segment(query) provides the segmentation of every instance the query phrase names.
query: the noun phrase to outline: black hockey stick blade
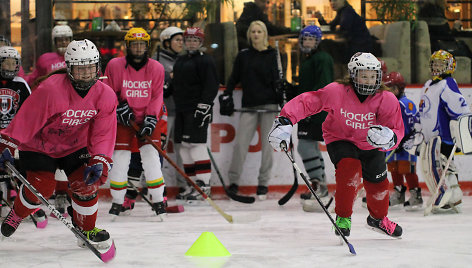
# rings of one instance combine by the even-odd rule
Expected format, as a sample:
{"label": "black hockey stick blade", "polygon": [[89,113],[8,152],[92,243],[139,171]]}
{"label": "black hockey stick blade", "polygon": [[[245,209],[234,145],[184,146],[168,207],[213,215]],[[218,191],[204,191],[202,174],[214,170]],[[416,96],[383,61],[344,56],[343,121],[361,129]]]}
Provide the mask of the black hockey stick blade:
{"label": "black hockey stick blade", "polygon": [[239,195],[231,192],[227,189],[221,174],[217,166],[210,149],[207,146],[207,150],[211,161],[217,173],[219,179],[226,194],[232,199],[239,202],[244,203],[250,204],[255,202],[255,198],[254,197],[246,196]]}
{"label": "black hockey stick blade", "polygon": [[310,191],[313,195],[325,213],[344,242],[348,245],[350,253],[354,255],[356,255],[356,253],[354,247],[349,242],[346,237],[341,231],[334,220],[325,207],[325,206],[313,189],[310,184],[308,180],[295,162],[293,158],[289,153],[287,150],[287,146],[285,142],[282,142],[281,146],[287,156],[291,162],[293,166],[297,171],[302,178],[305,183]]}
{"label": "black hockey stick blade", "polygon": [[[287,203],[295,193],[298,188],[299,184],[298,183],[297,172],[295,168],[293,168],[294,176],[294,181],[292,186],[288,192],[278,201],[278,204],[281,206]],[[290,141],[290,145],[291,151],[293,149],[293,145],[291,139]],[[292,154],[293,156],[293,151]]]}
{"label": "black hockey stick blade", "polygon": [[23,176],[10,162],[6,161],[5,165],[13,174],[16,177],[40,200],[43,205],[47,206],[50,211],[70,230],[74,233],[76,237],[83,241],[86,247],[90,249],[93,253],[105,263],[111,261],[115,257],[116,251],[115,245],[113,239],[111,246],[106,252],[102,253],[91,244],[81,231],[80,231],[71,223],[53,206],[49,203],[47,199],[30,184]]}

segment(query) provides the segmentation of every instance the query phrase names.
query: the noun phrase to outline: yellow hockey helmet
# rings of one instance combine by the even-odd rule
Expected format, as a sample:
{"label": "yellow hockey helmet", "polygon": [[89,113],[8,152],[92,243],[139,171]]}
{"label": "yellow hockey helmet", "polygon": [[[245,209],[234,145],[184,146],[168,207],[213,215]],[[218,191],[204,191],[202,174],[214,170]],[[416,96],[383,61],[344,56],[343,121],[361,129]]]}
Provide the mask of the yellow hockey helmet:
{"label": "yellow hockey helmet", "polygon": [[143,28],[137,27],[132,27],[126,34],[124,40],[126,41],[126,45],[129,46],[129,43],[133,41],[146,41],[148,48],[150,44],[150,36]]}
{"label": "yellow hockey helmet", "polygon": [[452,75],[454,73],[456,66],[456,61],[453,55],[450,53],[444,50],[438,50],[433,53],[430,58],[430,66],[431,74],[433,77],[433,79],[440,78],[441,75],[446,74]]}

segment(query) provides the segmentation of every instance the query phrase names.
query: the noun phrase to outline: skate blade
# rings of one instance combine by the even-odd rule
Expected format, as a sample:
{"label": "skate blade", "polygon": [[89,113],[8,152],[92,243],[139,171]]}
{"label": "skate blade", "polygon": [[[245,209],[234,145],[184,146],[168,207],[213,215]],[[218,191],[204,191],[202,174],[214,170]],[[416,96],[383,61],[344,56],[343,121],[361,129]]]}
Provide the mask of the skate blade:
{"label": "skate blade", "polygon": [[111,222],[115,222],[118,218],[120,216],[112,214],[111,215]]}
{"label": "skate blade", "polygon": [[259,201],[265,201],[267,199],[267,195],[257,195]]}
{"label": "skate blade", "polygon": [[389,210],[401,210],[403,208],[403,204],[398,204],[390,206],[389,205]]}
{"label": "skate blade", "polygon": [[[112,247],[113,241],[112,239],[108,239],[108,240],[100,242],[97,242],[89,241],[92,246],[96,249],[100,251],[106,251]],[[77,245],[81,248],[86,248],[86,244],[80,239],[77,240]]]}
{"label": "skate blade", "polygon": [[164,222],[165,220],[166,217],[167,219],[167,213],[161,213],[163,214],[156,215],[158,219],[159,222]]}
{"label": "skate blade", "polygon": [[391,238],[398,239],[402,239],[402,237],[401,236],[397,237],[396,237],[389,235],[381,230],[377,228],[371,226],[367,224],[365,224],[365,226],[366,228],[376,232],[380,234],[384,235]]}

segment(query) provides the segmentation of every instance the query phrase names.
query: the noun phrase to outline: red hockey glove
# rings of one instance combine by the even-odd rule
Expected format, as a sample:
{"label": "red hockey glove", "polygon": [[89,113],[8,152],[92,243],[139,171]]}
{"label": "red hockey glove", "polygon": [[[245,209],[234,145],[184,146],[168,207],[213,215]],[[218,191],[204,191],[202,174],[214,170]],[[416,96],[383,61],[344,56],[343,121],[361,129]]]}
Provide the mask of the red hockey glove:
{"label": "red hockey glove", "polygon": [[99,181],[99,184],[102,185],[107,181],[108,173],[111,168],[113,164],[112,159],[104,155],[94,155],[89,161],[87,166],[84,171],[84,180],[87,185],[91,185]]}
{"label": "red hockey glove", "polygon": [[14,164],[14,159],[13,157],[15,149],[17,149],[17,144],[9,137],[5,135],[1,134],[0,135],[0,164],[1,168],[5,168],[5,162],[7,161],[11,163],[12,164]]}

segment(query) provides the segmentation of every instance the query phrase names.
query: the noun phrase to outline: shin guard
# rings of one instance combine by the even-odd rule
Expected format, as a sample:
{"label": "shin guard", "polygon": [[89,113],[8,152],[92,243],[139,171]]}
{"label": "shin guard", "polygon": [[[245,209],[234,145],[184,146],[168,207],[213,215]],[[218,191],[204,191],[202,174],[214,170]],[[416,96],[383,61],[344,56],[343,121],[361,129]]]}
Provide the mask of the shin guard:
{"label": "shin guard", "polygon": [[389,202],[389,191],[388,189],[389,183],[387,179],[386,179],[381,182],[376,183],[369,182],[364,180],[364,187],[366,191],[366,195],[367,207],[369,211],[371,216],[376,219],[383,219],[388,214]]}

